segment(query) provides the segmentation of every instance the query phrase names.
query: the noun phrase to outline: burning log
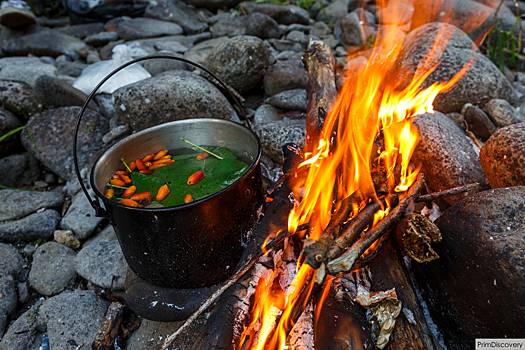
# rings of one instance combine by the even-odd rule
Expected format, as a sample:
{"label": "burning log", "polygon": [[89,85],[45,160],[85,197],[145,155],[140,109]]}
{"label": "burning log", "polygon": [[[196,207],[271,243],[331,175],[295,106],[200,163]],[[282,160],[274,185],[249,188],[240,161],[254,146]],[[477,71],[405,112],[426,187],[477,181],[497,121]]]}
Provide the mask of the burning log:
{"label": "burning log", "polygon": [[306,116],[306,144],[309,148],[317,139],[325,118],[337,94],[335,74],[335,60],[333,55],[329,46],[322,41],[318,40],[311,40],[305,52],[303,61],[308,73],[307,94],[308,102]]}

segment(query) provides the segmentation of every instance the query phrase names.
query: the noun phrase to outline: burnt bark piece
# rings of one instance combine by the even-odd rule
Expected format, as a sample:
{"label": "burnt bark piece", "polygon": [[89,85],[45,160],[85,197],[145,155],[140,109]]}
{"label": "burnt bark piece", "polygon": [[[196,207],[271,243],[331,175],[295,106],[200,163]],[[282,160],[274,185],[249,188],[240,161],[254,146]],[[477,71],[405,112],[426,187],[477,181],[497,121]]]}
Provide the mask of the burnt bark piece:
{"label": "burnt bark piece", "polygon": [[308,74],[307,91],[307,96],[308,102],[306,116],[307,125],[306,136],[305,149],[312,149],[321,129],[325,118],[337,94],[335,79],[335,60],[330,47],[320,40],[311,40],[305,52],[303,60],[305,66]]}
{"label": "burnt bark piece", "polygon": [[108,308],[106,313],[105,318],[100,327],[97,333],[94,341],[92,345],[92,349],[99,350],[108,350],[113,348],[113,343],[119,332],[120,325],[121,325],[124,312],[125,306],[119,302],[112,302]]}

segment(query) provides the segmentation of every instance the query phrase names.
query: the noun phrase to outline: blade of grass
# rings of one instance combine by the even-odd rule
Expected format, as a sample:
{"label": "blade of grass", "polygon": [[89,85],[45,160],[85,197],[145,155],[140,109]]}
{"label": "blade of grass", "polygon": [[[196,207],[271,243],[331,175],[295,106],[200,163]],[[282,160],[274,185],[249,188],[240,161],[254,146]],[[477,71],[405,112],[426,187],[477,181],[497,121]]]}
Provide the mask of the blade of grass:
{"label": "blade of grass", "polygon": [[208,150],[203,147],[199,146],[188,140],[184,138],[182,138],[182,141],[189,144],[195,148],[196,148],[209,154],[215,157],[220,160],[223,160],[224,158],[216,154],[211,151]]}
{"label": "blade of grass", "polygon": [[22,126],[15,128],[0,136],[0,142],[3,142],[10,138],[12,136],[19,132],[20,132],[24,129],[25,125],[23,126]]}

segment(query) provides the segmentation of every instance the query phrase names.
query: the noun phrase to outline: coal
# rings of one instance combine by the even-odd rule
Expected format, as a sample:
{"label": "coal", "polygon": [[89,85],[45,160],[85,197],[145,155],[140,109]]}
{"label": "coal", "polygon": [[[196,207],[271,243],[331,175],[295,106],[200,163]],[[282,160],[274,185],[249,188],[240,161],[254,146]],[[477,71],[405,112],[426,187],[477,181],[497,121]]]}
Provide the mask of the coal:
{"label": "coal", "polygon": [[525,209],[525,186],[484,191],[472,195],[459,202],[444,212],[436,222],[442,233],[443,243],[436,248],[441,259],[427,265],[421,265],[418,273],[419,281],[423,286],[432,314],[443,332],[450,349],[464,349],[472,347],[475,338],[517,338],[523,335],[523,325],[525,321],[525,257],[525,217],[523,213]]}

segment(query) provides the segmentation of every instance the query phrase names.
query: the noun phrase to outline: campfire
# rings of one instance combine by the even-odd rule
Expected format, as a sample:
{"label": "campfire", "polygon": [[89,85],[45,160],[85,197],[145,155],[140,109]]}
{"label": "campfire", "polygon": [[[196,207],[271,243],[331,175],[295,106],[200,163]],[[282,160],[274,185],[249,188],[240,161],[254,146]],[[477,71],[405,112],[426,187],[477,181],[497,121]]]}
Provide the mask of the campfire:
{"label": "campfire", "polygon": [[[371,291],[370,281],[373,277],[367,265],[375,256],[379,255],[393,228],[400,221],[398,239],[405,253],[420,263],[438,258],[430,244],[441,240],[440,231],[427,216],[415,213],[416,203],[427,203],[427,214],[433,199],[481,188],[478,183],[437,193],[423,194],[425,182],[420,165],[412,162],[412,155],[418,143],[419,133],[413,122],[418,115],[433,112],[433,103],[438,95],[451,89],[467,71],[472,62],[468,63],[449,80],[426,85],[425,81],[438,65],[442,44],[447,42],[447,33],[439,33],[433,45],[408,82],[398,79],[399,68],[397,64],[405,35],[401,30],[403,14],[395,7],[379,2],[382,23],[393,24],[380,27],[366,64],[346,69],[342,86],[336,94],[334,72],[334,61],[329,48],[322,42],[312,41],[304,57],[305,65],[310,74],[308,98],[306,145],[302,151],[294,150],[295,162],[286,176],[292,206],[287,215],[286,227],[271,227],[261,248],[262,253],[252,258],[216,297],[254,267],[241,309],[233,324],[233,347],[237,349],[314,349],[314,334],[326,327],[321,321],[324,305],[331,292],[340,300],[345,296],[366,309],[372,339],[376,347],[385,349],[403,307],[393,284],[383,291]],[[185,327],[184,326],[165,342],[169,345]],[[216,298],[211,298],[201,309],[208,307]]]}

